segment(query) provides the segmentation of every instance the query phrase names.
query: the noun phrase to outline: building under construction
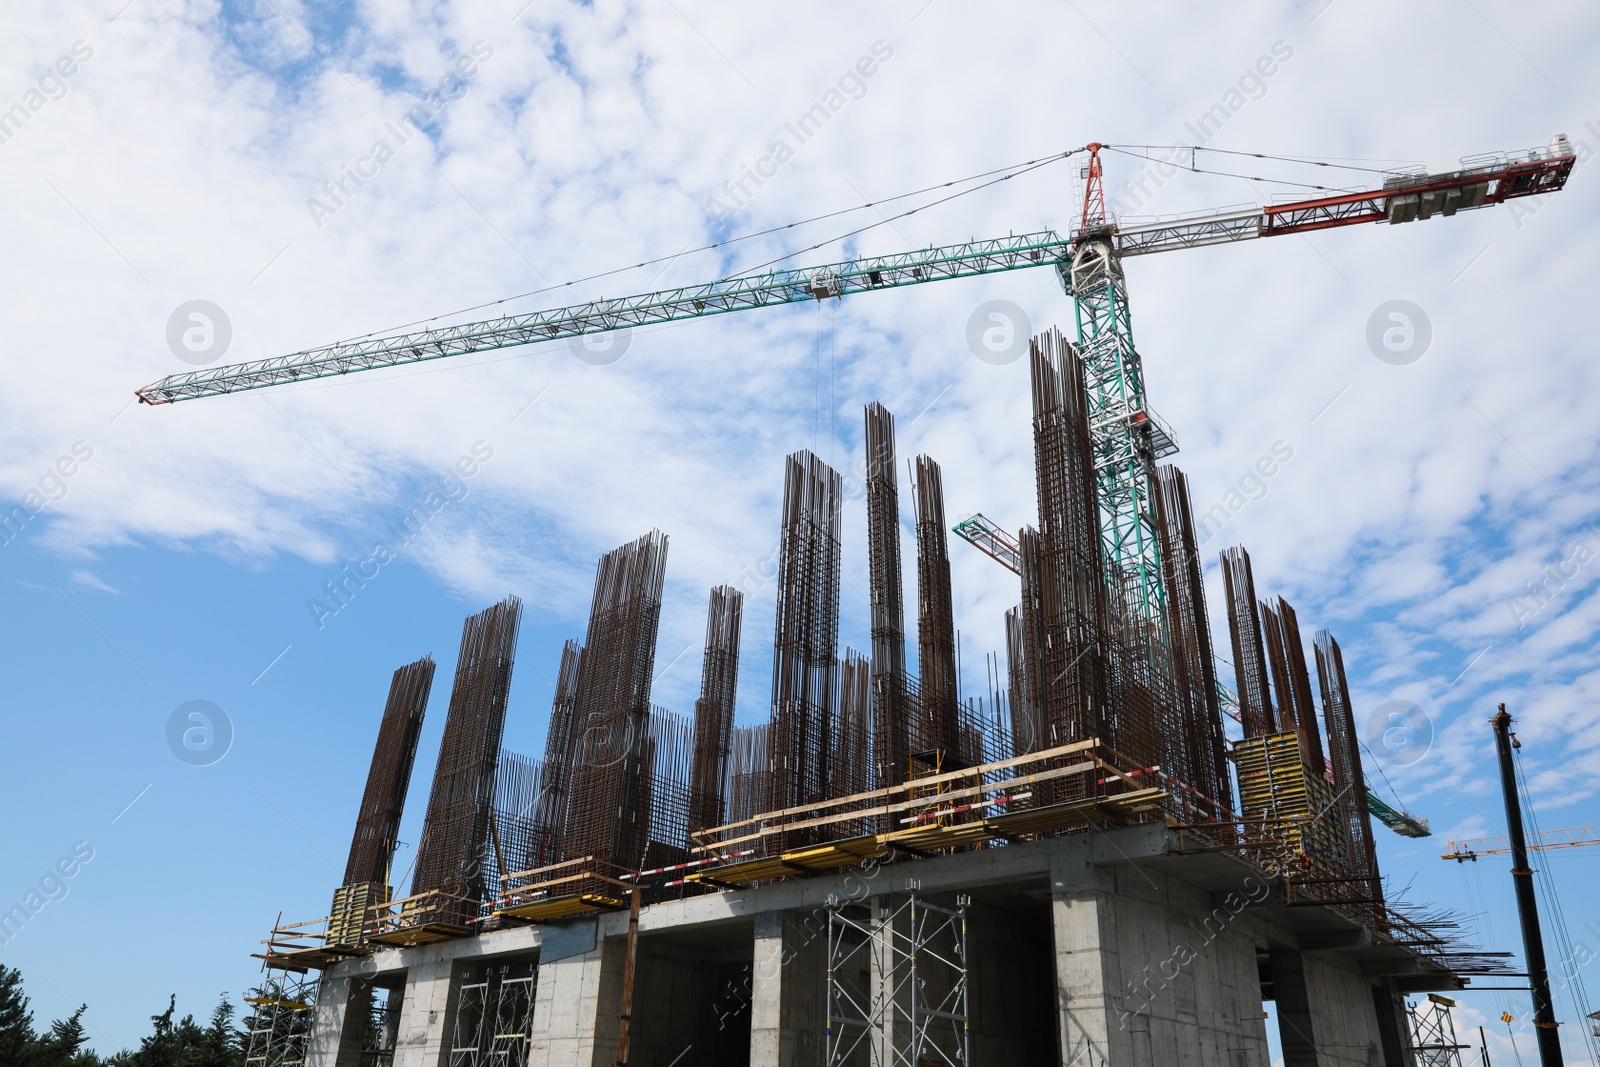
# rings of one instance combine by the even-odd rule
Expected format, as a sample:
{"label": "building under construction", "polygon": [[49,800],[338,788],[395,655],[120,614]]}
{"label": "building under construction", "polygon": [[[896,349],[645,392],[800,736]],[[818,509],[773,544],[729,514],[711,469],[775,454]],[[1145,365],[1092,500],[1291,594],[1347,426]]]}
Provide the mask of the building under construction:
{"label": "building under construction", "polygon": [[[914,553],[917,673],[908,666],[894,418],[879,403],[865,409],[869,654],[840,646],[843,478],[809,451],[789,456],[783,474],[770,702],[753,724],[736,724],[745,595],[730,585],[709,591],[700,698],[686,717],[653,705],[651,690],[669,539],[655,530],[600,557],[586,633],[563,647],[542,758],[501,749],[521,608],[514,596],[466,620],[418,850],[409,872],[393,873],[395,841],[434,672],[427,656],[394,673],[344,875],[326,918],[276,927],[261,953],[270,976],[254,1020],[250,1067],[490,1067],[630,1063],[658,1065],[1197,1064],[1269,1067],[1264,1003],[1273,1003],[1286,1064],[1412,1065],[1404,995],[1459,987],[1497,962],[1454,942],[1451,924],[1389,897],[1378,869],[1343,654],[1327,630],[1315,634],[1311,661],[1292,606],[1258,599],[1248,553],[1231,547],[1221,557],[1235,689],[1218,679],[1187,481],[1150,433],[1137,457],[1151,473],[1142,526],[1110,531],[1089,379],[1079,349],[1052,330],[1030,346],[1038,518],[1012,535],[975,516],[955,531],[1017,573],[1018,599],[980,696],[967,696],[958,656],[942,469],[927,455],[908,464]],[[1153,572],[1136,566],[1111,534],[1149,538]]]}

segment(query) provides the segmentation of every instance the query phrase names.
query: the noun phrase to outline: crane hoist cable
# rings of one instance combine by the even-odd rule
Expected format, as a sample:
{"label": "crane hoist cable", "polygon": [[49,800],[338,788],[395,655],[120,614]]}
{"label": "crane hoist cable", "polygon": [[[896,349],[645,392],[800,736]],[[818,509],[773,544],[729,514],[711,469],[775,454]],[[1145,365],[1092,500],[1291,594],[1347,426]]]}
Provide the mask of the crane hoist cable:
{"label": "crane hoist cable", "polygon": [[826,212],[809,218],[774,226],[692,248],[667,256],[663,256],[577,278],[397,325],[377,329],[345,339],[352,341],[376,336],[540,295],[571,286],[598,280],[650,266],[671,262],[686,256],[713,250],[883,205],[996,175],[1016,176],[1008,172],[1024,173],[1048,163],[1068,158],[1085,150],[1079,148],[989,170],[849,207]]}

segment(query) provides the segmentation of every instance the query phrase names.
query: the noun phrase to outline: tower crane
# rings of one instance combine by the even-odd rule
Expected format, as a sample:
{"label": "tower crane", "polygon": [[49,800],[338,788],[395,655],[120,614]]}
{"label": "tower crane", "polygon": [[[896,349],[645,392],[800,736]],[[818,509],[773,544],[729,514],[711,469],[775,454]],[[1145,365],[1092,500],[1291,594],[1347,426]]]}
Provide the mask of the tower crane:
{"label": "tower crane", "polygon": [[1165,631],[1164,593],[1152,510],[1154,461],[1177,450],[1175,443],[1148,407],[1140,357],[1134,343],[1122,261],[1130,257],[1368,223],[1405,224],[1564,188],[1576,161],[1570,142],[1559,133],[1547,147],[1464,158],[1437,172],[1418,167],[1386,173],[1381,187],[1268,206],[1222,210],[1123,225],[1107,214],[1101,160],[1102,143],[1093,143],[1059,157],[1086,156],[1084,201],[1067,235],[1048,230],[809,267],[739,275],[696,285],[457,325],[348,340],[277,357],[175,374],[136,391],[139,401],[154,406],[443,358],[747,310],[1034,267],[1052,266],[1075,307],[1077,349],[1084,364],[1104,549],[1111,580],[1123,582],[1128,609],[1158,634]]}
{"label": "tower crane", "polygon": [[[1600,845],[1600,825],[1538,832],[1529,836],[1526,845],[1527,852],[1546,851]],[[1482,856],[1509,855],[1512,851],[1509,835],[1448,841],[1448,850],[1439,858],[1458,862],[1475,861]]]}

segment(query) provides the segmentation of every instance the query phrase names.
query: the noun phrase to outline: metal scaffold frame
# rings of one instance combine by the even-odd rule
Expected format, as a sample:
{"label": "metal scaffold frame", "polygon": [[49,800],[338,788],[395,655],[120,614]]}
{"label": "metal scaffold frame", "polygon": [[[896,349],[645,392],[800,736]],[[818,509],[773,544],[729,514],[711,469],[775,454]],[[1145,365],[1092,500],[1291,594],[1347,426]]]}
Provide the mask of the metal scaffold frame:
{"label": "metal scaffold frame", "polygon": [[[956,907],[948,908],[923,900],[914,890],[898,902],[887,896],[874,899],[870,907],[859,902],[829,908],[825,1057],[828,1067],[963,1067],[970,1062],[966,909],[971,901],[965,896],[958,897]],[[870,977],[865,988],[849,977],[860,974],[863,962]],[[863,919],[850,913],[869,909],[870,917]]]}
{"label": "metal scaffold frame", "polygon": [[313,1021],[319,979],[303,973],[269,970],[255,995],[243,998],[256,1009],[250,1019],[249,1041],[245,1061],[246,1067],[300,1067],[304,1063]]}
{"label": "metal scaffold frame", "polygon": [[1410,1023],[1412,1048],[1415,1053],[1417,1067],[1462,1067],[1461,1050],[1471,1047],[1458,1041],[1451,1010],[1455,1003],[1447,998],[1432,995],[1407,1011]]}
{"label": "metal scaffold frame", "polygon": [[488,964],[475,981],[469,975],[460,986],[458,1004],[446,1067],[527,1067],[530,1049],[534,999],[537,987],[537,966],[531,963]]}

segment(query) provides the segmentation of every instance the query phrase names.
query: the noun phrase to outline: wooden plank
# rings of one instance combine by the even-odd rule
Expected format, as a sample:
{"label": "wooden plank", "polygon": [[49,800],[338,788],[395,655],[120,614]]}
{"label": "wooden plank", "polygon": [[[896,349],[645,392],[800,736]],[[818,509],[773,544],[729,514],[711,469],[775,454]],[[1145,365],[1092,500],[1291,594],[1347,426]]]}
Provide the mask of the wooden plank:
{"label": "wooden plank", "polygon": [[[1096,768],[1096,761],[1090,760],[1063,768],[1056,768],[998,782],[974,786],[930,797],[920,797],[898,803],[798,822],[777,824],[745,836],[717,842],[714,846],[696,846],[692,852],[708,852],[780,833],[910,810],[920,805],[932,806],[1054,779]],[[918,785],[929,780],[919,778]],[[897,786],[892,789],[901,790],[907,786]],[[801,811],[814,809],[790,809]]]}
{"label": "wooden plank", "polygon": [[594,862],[597,858],[593,856],[585,856],[527,870],[515,872],[505,875],[503,879],[520,879],[546,872],[580,864]]}
{"label": "wooden plank", "polygon": [[[966,776],[978,775],[1027,763],[1042,761],[1102,746],[1097,737],[1050,749],[964,769],[918,779],[913,782],[878,789],[791,808],[759,813],[749,818],[694,832],[693,836],[704,839],[721,832],[785,816],[879,798],[892,793],[939,784]],[[707,851],[706,846],[699,846],[693,851]]]}

